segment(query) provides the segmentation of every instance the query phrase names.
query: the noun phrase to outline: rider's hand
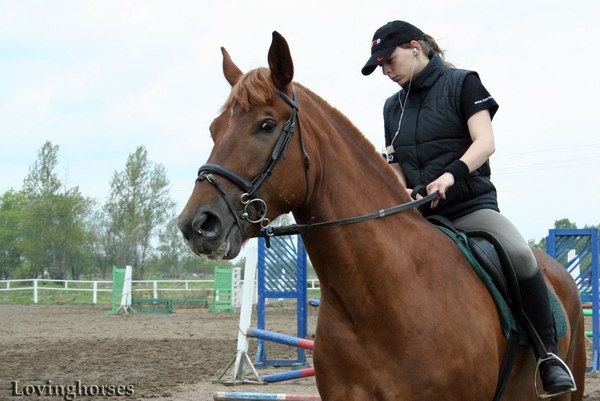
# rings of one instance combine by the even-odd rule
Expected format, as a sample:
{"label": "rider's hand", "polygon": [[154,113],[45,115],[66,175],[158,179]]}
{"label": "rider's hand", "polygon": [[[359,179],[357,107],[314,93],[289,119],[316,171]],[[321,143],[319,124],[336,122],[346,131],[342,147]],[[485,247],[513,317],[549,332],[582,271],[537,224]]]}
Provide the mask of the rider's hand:
{"label": "rider's hand", "polygon": [[418,193],[415,194],[414,199],[413,196],[413,189],[409,188],[406,188],[406,191],[410,198],[416,200],[423,198],[423,196]]}
{"label": "rider's hand", "polygon": [[451,187],[455,182],[454,176],[450,172],[446,172],[438,178],[427,186],[427,193],[431,194],[437,191],[439,192],[439,199],[434,199],[431,203],[431,208],[435,208],[437,205],[440,199],[446,199],[446,193],[447,189]]}

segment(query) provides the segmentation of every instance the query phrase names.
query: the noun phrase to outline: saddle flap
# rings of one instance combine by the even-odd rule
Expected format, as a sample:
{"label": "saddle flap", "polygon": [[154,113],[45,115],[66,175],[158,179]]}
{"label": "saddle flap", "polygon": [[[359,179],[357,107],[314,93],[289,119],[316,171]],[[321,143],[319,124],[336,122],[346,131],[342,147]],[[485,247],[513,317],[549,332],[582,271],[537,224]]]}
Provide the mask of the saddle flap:
{"label": "saddle flap", "polygon": [[486,239],[478,236],[472,236],[467,233],[469,240],[469,246],[474,256],[487,273],[491,276],[492,280],[498,289],[506,299],[507,299],[509,293],[500,258],[494,245]]}
{"label": "saddle flap", "polygon": [[466,236],[466,246],[474,258],[483,270],[487,273],[497,290],[514,312],[520,313],[521,304],[516,276],[509,258],[499,242],[491,233],[484,231],[461,231],[456,228],[451,221],[444,217],[437,215],[427,216],[428,220],[439,227],[443,227],[453,233],[459,239],[461,234]]}

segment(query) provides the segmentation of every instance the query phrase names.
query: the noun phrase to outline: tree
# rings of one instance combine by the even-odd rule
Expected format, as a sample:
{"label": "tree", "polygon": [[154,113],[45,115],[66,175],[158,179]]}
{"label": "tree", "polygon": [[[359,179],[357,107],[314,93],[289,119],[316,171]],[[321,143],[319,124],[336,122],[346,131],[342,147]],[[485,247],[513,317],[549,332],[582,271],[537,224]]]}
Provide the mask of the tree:
{"label": "tree", "polygon": [[23,192],[32,197],[42,197],[54,195],[58,193],[62,185],[54,170],[58,163],[58,158],[59,146],[46,141],[38,152],[38,158],[30,168],[28,174],[23,183]]}
{"label": "tree", "polygon": [[93,217],[90,222],[91,237],[90,247],[89,251],[94,264],[98,267],[101,279],[106,279],[112,266],[117,258],[117,254],[115,250],[117,247],[114,238],[110,229],[110,223],[108,214],[104,210],[100,209],[93,212]]}
{"label": "tree", "polygon": [[88,237],[85,222],[85,218],[89,215],[93,202],[82,195],[77,187],[68,189],[62,185],[55,172],[58,161],[58,155],[59,147],[54,145],[47,141],[38,152],[38,159],[30,168],[29,172],[23,184],[24,209],[21,222],[22,234],[19,244],[22,254],[28,261],[31,267],[31,274],[35,277],[47,271],[51,278],[62,279],[66,278],[67,267],[76,275],[82,265],[82,254],[80,248]]}
{"label": "tree", "polygon": [[163,272],[180,277],[184,274],[184,262],[186,258],[193,257],[193,254],[185,242],[177,226],[177,222],[176,218],[172,218],[159,235],[159,244],[157,248],[160,254],[160,262],[159,266]]}
{"label": "tree", "polygon": [[89,223],[90,218],[94,202],[90,199],[83,196],[77,187],[66,190],[58,198],[59,203],[57,216],[61,227],[59,239],[59,245],[61,250],[64,254],[64,258],[65,265],[60,269],[68,269],[73,280],[79,279],[81,274],[90,273],[91,257],[90,249],[93,248],[94,236]]}
{"label": "tree", "polygon": [[23,197],[19,192],[9,191],[2,195],[0,199],[0,279],[9,279],[15,270],[21,265],[22,261],[21,252],[19,251],[18,244],[21,238],[22,229],[21,225],[23,209]]}
{"label": "tree", "polygon": [[577,229],[577,227],[576,223],[572,222],[567,218],[561,218],[563,219],[556,220],[554,224],[554,228],[557,229]]}
{"label": "tree", "polygon": [[169,183],[163,166],[149,161],[147,152],[144,147],[140,145],[128,158],[124,171],[114,173],[110,183],[111,190],[110,197],[105,206],[109,224],[109,235],[114,245],[116,254],[114,262],[119,265],[132,265],[141,279],[144,275],[145,263],[152,248],[151,241],[158,227],[165,223],[171,211],[174,207],[174,203],[169,197],[168,187]]}

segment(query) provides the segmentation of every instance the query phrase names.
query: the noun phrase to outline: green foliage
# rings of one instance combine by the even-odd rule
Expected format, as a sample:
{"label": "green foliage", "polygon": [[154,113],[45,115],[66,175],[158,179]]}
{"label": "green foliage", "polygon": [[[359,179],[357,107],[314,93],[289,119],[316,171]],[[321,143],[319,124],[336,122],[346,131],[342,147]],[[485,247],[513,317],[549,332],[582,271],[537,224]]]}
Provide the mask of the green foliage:
{"label": "green foliage", "polygon": [[59,147],[46,142],[39,151],[37,160],[30,168],[28,176],[24,180],[21,196],[19,219],[20,236],[17,246],[21,256],[26,259],[30,269],[30,277],[36,277],[47,273],[51,278],[64,279],[69,269],[73,278],[78,278],[83,268],[87,263],[83,249],[90,238],[85,222],[93,205],[92,201],[81,194],[78,187],[64,189],[55,171],[58,161]]}
{"label": "green foliage", "polygon": [[554,224],[554,228],[557,229],[577,229],[577,227],[576,223],[572,222],[567,218],[561,218],[563,219],[556,220]]}
{"label": "green foliage", "polygon": [[[567,218],[561,218],[563,219],[555,220],[554,229],[577,229],[577,224],[571,221]],[[541,250],[545,252],[547,248],[547,238],[545,237],[537,241],[531,239],[528,241],[530,246]]]}
{"label": "green foliage", "polygon": [[9,279],[19,267],[22,261],[21,252],[19,248],[19,243],[22,239],[22,224],[23,204],[24,202],[22,194],[13,191],[9,191],[0,196],[0,279]]}
{"label": "green foliage", "polygon": [[23,185],[23,192],[31,196],[40,196],[38,197],[50,196],[58,193],[62,185],[55,172],[55,169],[58,163],[58,159],[59,145],[53,145],[47,140],[38,152],[38,158],[30,168],[28,176],[25,179]]}
{"label": "green foliage", "polygon": [[169,195],[168,188],[169,184],[164,167],[149,160],[147,151],[141,145],[128,157],[124,170],[115,172],[110,182],[111,192],[105,205],[98,204],[83,196],[77,187],[67,188],[58,177],[56,170],[58,165],[59,147],[47,141],[39,150],[37,159],[31,166],[20,191],[10,190],[0,196],[0,279],[42,277],[80,279],[110,278],[112,265],[132,265],[138,277],[143,277],[145,268],[149,267],[154,277],[212,276],[215,264],[231,265],[227,262],[216,262],[194,255],[187,247],[176,226],[174,204]]}
{"label": "green foliage", "polygon": [[109,199],[105,205],[106,221],[106,239],[114,249],[114,263],[121,266],[131,265],[139,278],[144,278],[145,263],[152,249],[151,240],[156,232],[167,220],[174,206],[174,202],[170,199],[168,189],[169,183],[163,166],[149,161],[147,152],[144,147],[140,146],[128,158],[124,171],[114,173],[110,183],[111,191]]}
{"label": "green foliage", "polygon": [[177,277],[181,277],[184,272],[184,262],[186,257],[193,257],[193,255],[185,243],[177,226],[177,219],[172,217],[163,230],[159,235],[159,245],[157,249],[161,255],[157,264],[160,268],[170,276]]}

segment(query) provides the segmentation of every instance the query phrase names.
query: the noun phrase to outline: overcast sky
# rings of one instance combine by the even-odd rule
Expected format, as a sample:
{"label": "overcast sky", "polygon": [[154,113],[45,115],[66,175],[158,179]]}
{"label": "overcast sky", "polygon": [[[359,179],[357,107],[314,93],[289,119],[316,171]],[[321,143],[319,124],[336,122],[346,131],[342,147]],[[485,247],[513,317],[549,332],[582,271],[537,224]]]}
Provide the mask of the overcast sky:
{"label": "overcast sky", "polygon": [[127,158],[139,145],[145,146],[152,161],[166,166],[172,195],[180,210],[191,192],[197,168],[207,160],[211,146],[208,128],[230,91],[222,74],[220,46],[225,46],[238,66],[244,71],[265,65],[273,29],[287,38],[295,65],[295,80],[307,86],[349,117],[378,149],[384,149],[382,111],[384,100],[399,88],[378,71],[366,78],[359,73],[369,54],[370,41],[376,28],[393,19],[405,19],[436,38],[456,67],[479,71],[482,81],[501,106],[494,120],[497,151],[492,158],[493,179],[498,189],[501,211],[515,223],[527,239],[544,237],[557,219],[567,217],[581,226],[600,223],[600,144],[597,103],[600,80],[598,71],[600,42],[600,3],[592,0],[551,1],[515,0],[489,1],[432,0],[376,1],[193,1],[113,0],[94,1],[0,0],[0,194],[10,188],[18,189],[46,139],[61,147],[58,172],[68,187],[78,186],[84,195],[105,201],[113,172],[123,170]]}

